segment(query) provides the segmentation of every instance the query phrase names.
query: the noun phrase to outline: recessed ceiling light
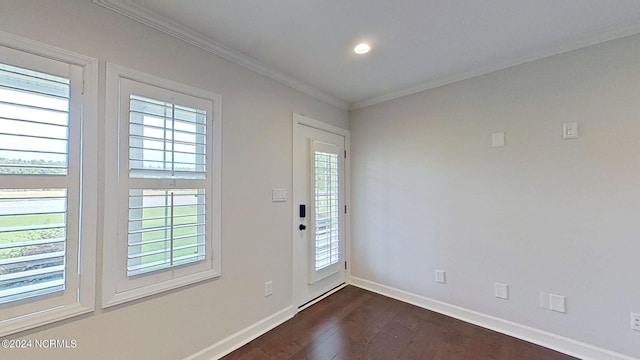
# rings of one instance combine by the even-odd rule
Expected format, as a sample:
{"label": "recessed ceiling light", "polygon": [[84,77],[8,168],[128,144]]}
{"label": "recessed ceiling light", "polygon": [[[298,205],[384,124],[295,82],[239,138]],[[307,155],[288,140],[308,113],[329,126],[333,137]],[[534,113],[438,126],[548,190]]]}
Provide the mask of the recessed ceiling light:
{"label": "recessed ceiling light", "polygon": [[355,45],[354,51],[355,53],[360,55],[368,53],[371,49],[371,47],[369,44],[365,43],[361,43],[356,46]]}

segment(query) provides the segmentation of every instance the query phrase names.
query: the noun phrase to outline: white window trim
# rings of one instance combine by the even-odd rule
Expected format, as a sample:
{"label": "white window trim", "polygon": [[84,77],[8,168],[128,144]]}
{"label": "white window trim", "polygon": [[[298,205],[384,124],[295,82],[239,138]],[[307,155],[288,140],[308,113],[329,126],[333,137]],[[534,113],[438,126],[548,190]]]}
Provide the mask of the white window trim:
{"label": "white window trim", "polygon": [[[222,121],[221,96],[210,92],[107,62],[106,76],[105,163],[105,204],[102,285],[102,309],[144,297],[220,276],[221,270],[221,201]],[[174,270],[169,269],[163,271],[175,271],[177,275],[167,281],[159,277],[159,281],[152,284],[132,287],[126,273],[126,259],[120,254],[126,254],[126,240],[118,235],[122,225],[122,214],[129,210],[119,201],[121,192],[129,190],[120,184],[119,178],[129,176],[119,168],[119,144],[125,137],[120,134],[121,122],[129,119],[120,119],[120,82],[122,78],[213,101],[212,132],[206,140],[213,142],[212,153],[207,155],[207,162],[212,162],[213,169],[211,179],[213,191],[208,200],[212,212],[209,237],[211,249],[208,253],[213,254],[206,260],[210,265],[205,270],[180,276],[184,269],[178,268]]]}
{"label": "white window trim", "polygon": [[[97,194],[98,172],[97,162],[98,156],[97,115],[97,80],[98,60],[70,52],[47,45],[6,33],[0,31],[0,46],[41,57],[46,58],[81,67],[83,74],[82,103],[80,112],[81,120],[81,139],[80,150],[81,165],[80,180],[81,184],[80,199],[80,222],[80,227],[77,257],[75,261],[78,265],[76,283],[66,289],[64,293],[76,293],[73,302],[52,306],[41,311],[20,315],[0,322],[0,336],[4,336],[54,322],[95,311],[95,277],[97,206],[98,198]],[[49,300],[45,297],[39,301],[45,308]],[[5,304],[2,308],[11,308],[12,304]],[[70,166],[77,166],[80,164],[70,164]]]}

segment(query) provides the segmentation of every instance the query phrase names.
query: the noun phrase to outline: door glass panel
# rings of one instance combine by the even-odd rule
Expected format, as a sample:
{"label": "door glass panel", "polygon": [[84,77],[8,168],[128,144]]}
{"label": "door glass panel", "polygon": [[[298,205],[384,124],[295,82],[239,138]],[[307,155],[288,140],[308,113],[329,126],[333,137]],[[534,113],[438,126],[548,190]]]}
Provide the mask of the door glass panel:
{"label": "door glass panel", "polygon": [[314,153],[314,206],[315,221],[314,232],[314,270],[318,271],[337,263],[340,259],[339,198],[339,191],[338,154],[316,151]]}

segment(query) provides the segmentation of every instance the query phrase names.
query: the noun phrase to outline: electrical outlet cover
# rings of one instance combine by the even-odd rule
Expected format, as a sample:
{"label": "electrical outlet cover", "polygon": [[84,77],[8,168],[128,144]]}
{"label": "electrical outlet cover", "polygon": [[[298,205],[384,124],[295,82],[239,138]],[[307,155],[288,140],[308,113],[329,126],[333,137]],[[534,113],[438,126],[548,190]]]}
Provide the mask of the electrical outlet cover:
{"label": "electrical outlet cover", "polygon": [[640,313],[631,313],[631,329],[636,331],[640,331]]}
{"label": "electrical outlet cover", "polygon": [[577,139],[578,137],[578,123],[567,123],[563,124],[563,139]]}
{"label": "electrical outlet cover", "polygon": [[549,294],[549,308],[550,310],[562,313],[566,313],[566,298],[563,296],[558,295],[554,294]]}
{"label": "electrical outlet cover", "polygon": [[495,297],[498,298],[508,300],[509,298],[509,289],[507,284],[499,283],[495,283],[494,288],[495,293]]}
{"label": "electrical outlet cover", "polygon": [[272,281],[268,281],[266,282],[265,283],[265,297],[271,296],[272,295],[273,287]]}
{"label": "electrical outlet cover", "polygon": [[539,297],[540,303],[540,307],[544,309],[548,309],[550,308],[549,301],[549,294],[545,292],[541,292]]}
{"label": "electrical outlet cover", "polygon": [[492,147],[504,147],[505,145],[505,133],[503,132],[499,132],[497,133],[492,133]]}

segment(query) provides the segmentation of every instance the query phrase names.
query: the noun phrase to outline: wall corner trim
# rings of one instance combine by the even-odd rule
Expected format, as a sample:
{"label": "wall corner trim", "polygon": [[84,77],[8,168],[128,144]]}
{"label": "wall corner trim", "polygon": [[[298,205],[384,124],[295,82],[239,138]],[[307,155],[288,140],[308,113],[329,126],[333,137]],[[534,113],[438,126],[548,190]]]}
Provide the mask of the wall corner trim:
{"label": "wall corner trim", "polygon": [[289,306],[241,330],[203,349],[195,353],[184,358],[183,360],[211,360],[218,359],[230,353],[285,322],[293,317],[296,313],[296,309],[292,306]]}
{"label": "wall corner trim", "polygon": [[460,307],[391,287],[357,277],[351,276],[350,281],[351,285],[383,295],[473,324],[526,341],[585,360],[639,360],[633,357],[615,352],[541,330]]}

